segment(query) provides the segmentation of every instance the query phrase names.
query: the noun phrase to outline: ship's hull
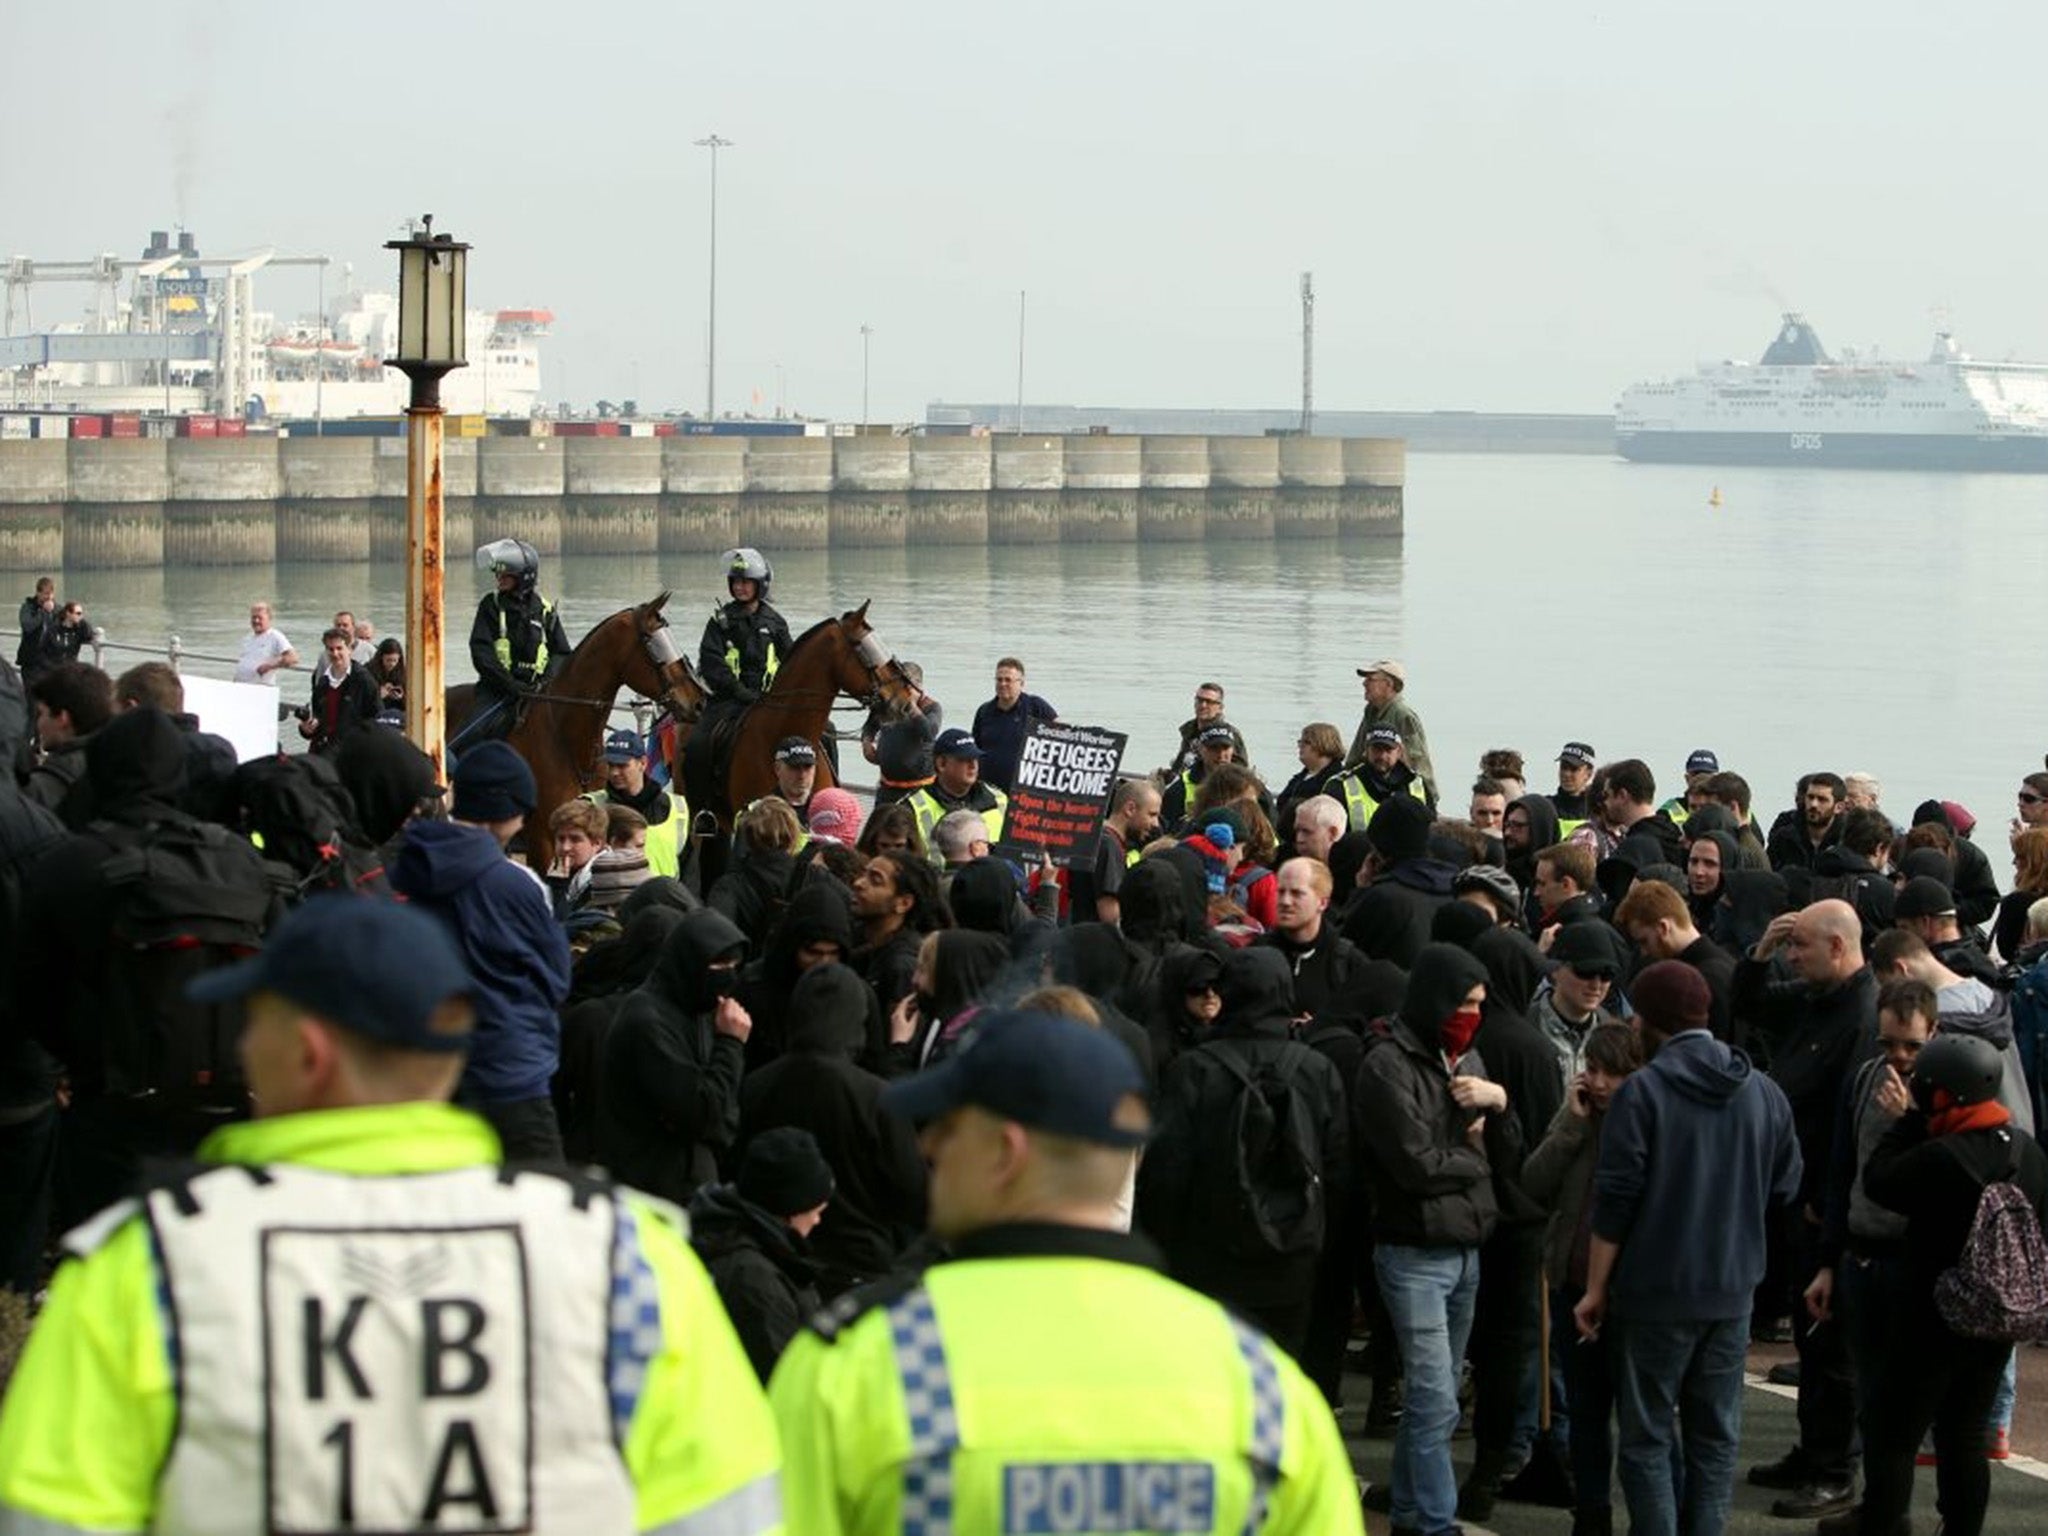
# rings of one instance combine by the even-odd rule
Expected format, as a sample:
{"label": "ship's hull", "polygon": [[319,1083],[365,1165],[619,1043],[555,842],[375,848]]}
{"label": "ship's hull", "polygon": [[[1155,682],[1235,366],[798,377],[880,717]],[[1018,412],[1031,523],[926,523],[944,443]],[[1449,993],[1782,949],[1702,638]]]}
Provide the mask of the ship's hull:
{"label": "ship's hull", "polygon": [[2048,473],[2048,435],[1982,437],[1854,432],[1719,432],[1650,430],[1617,432],[1616,449],[1623,458],[1639,462],[1985,472]]}

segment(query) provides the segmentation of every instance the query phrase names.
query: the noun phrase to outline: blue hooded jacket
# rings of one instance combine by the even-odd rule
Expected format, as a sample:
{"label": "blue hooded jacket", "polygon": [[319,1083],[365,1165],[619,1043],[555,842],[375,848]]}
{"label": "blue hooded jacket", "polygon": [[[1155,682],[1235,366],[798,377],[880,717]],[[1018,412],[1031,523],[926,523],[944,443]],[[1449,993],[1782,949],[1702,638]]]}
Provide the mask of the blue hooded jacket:
{"label": "blue hooded jacket", "polygon": [[[570,957],[565,932],[553,919],[547,894],[529,873],[509,862],[491,831],[455,822],[412,823],[389,877],[395,890],[446,923],[461,949],[475,988],[476,1033],[457,1097],[467,1103],[511,1103],[546,1097],[559,1059],[559,1008],[570,988]],[[404,964],[403,956],[378,957],[376,963]]]}
{"label": "blue hooded jacket", "polygon": [[1789,1103],[1776,1082],[1754,1070],[1746,1054],[1697,1029],[1672,1037],[1616,1091],[1602,1124],[1594,1184],[1593,1232],[1621,1246],[1610,1282],[1610,1309],[1618,1317],[1643,1321],[1708,1322],[1747,1316],[1765,1269],[1766,1216],[1772,1204],[1793,1202],[1799,1194],[1802,1166]]}

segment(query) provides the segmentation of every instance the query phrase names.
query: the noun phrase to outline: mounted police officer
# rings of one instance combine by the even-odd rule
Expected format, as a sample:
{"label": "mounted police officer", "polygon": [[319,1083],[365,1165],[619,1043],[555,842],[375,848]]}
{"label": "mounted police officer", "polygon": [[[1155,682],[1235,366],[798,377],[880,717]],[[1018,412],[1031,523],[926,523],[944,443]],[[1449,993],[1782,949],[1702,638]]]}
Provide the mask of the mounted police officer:
{"label": "mounted police officer", "polygon": [[794,647],[787,621],[767,602],[773,570],[761,552],[748,546],[728,550],[723,558],[730,601],[718,608],[708,622],[699,648],[698,673],[713,702],[743,707],[755,703],[767,689]]}
{"label": "mounted police officer", "polygon": [[564,661],[572,648],[553,604],[536,590],[540,558],[532,545],[522,540],[501,539],[477,549],[477,566],[494,574],[497,588],[480,602],[469,640],[470,657],[478,675],[476,707],[457,741],[466,745],[507,735],[516,723],[518,703],[540,691],[552,667]]}

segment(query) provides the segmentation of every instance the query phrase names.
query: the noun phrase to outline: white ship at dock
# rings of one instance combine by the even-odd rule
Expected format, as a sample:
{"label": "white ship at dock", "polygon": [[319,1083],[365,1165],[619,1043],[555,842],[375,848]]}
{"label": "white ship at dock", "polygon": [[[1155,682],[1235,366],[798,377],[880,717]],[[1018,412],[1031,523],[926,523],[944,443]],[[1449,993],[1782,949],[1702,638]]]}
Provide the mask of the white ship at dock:
{"label": "white ship at dock", "polygon": [[[382,364],[397,340],[397,301],[392,294],[356,290],[346,266],[340,292],[322,301],[321,312],[286,321],[254,305],[254,275],[271,267],[328,265],[328,259],[259,252],[243,257],[202,257],[190,232],[157,231],[139,261],[105,255],[86,261],[52,262],[17,256],[0,262],[5,291],[5,334],[0,336],[0,409],[47,412],[131,412],[304,420],[396,415],[404,409],[409,388],[403,376]],[[442,404],[450,414],[526,418],[540,403],[540,345],[555,318],[547,309],[467,310],[467,366],[446,376]],[[91,295],[81,314],[42,329],[32,322],[44,284],[89,283]]]}
{"label": "white ship at dock", "polygon": [[1928,470],[2048,472],[2048,364],[1983,361],[1967,356],[1947,330],[1939,331],[1927,359],[1916,363],[1867,357],[1831,358],[1803,316],[1789,312],[1759,363],[1731,361],[1703,366],[1691,377],[1632,385],[1616,405],[1616,448],[1625,459],[1656,462],[1813,465]]}

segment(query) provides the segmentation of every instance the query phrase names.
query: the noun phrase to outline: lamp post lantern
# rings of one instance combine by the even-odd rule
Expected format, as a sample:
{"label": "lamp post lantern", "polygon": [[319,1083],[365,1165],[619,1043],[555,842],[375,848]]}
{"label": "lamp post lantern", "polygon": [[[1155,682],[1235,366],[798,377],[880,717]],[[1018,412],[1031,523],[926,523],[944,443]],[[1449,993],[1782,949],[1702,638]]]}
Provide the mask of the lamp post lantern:
{"label": "lamp post lantern", "polygon": [[406,374],[411,384],[407,411],[408,509],[406,638],[408,681],[405,710],[407,736],[433,760],[437,775],[444,772],[445,745],[443,412],[439,395],[442,376],[466,364],[466,244],[434,232],[429,214],[407,239],[386,242],[400,257],[398,347],[384,362]]}

